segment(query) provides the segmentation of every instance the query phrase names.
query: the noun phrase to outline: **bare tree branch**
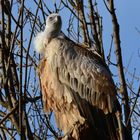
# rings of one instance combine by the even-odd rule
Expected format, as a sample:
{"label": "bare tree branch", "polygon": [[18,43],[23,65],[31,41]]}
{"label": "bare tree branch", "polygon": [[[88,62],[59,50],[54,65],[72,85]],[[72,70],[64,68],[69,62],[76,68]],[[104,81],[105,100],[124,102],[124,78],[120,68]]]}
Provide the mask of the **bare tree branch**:
{"label": "bare tree branch", "polygon": [[[129,101],[127,87],[124,74],[123,67],[122,54],[121,50],[120,35],[120,29],[119,25],[115,11],[114,5],[114,1],[113,0],[109,0],[108,2],[111,14],[113,26],[114,37],[115,47],[116,55],[118,70],[121,86],[123,99],[124,103],[124,107],[125,119],[125,123],[127,123],[127,120],[128,122],[128,123],[128,128],[130,132],[130,134],[132,130],[131,123],[130,119],[129,118],[130,111]],[[128,119],[129,119],[129,121],[128,120]]]}

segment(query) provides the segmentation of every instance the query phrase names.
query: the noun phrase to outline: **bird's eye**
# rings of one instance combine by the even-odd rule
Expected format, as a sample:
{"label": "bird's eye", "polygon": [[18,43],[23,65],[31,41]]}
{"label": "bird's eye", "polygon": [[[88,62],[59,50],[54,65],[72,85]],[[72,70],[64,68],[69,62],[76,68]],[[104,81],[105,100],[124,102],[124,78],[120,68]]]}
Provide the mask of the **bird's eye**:
{"label": "bird's eye", "polygon": [[52,18],[54,17],[49,17],[50,20],[54,19]]}

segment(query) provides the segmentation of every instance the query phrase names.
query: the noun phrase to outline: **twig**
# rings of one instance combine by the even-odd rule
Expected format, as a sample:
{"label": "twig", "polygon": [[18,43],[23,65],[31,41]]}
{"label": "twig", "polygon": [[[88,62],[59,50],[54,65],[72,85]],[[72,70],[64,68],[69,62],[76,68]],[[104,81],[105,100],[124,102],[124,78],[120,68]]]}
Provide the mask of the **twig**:
{"label": "twig", "polygon": [[109,53],[107,57],[109,63],[107,64],[109,65],[111,57],[112,48],[113,44],[113,35],[111,35],[111,41],[110,46]]}
{"label": "twig", "polygon": [[23,68],[22,70],[23,62],[23,23],[24,9],[24,0],[22,0],[21,3],[20,12],[21,10],[21,16],[20,25],[21,29],[20,27],[21,32],[20,39],[20,56],[21,54],[20,59],[20,77],[19,92],[19,121],[20,135],[21,140],[24,139],[25,139],[23,125],[22,121],[23,123],[23,106],[22,91],[22,85],[23,77],[22,72]]}
{"label": "twig", "polygon": [[10,118],[10,115],[14,113],[18,108],[18,104],[13,108],[12,108],[10,112],[7,114],[6,115],[1,121],[0,119],[0,126],[9,116]]}
{"label": "twig", "polygon": [[136,105],[137,101],[140,96],[140,85],[135,99],[135,100],[130,113],[127,121],[126,126],[128,126],[129,122],[130,119],[134,111],[134,109]]}
{"label": "twig", "polygon": [[96,26],[94,12],[95,12],[94,9],[93,5],[92,0],[88,0],[90,12],[90,17],[91,27],[92,31],[94,34],[95,41],[98,48],[98,53],[102,56],[101,50],[101,46],[98,36],[98,34]]}

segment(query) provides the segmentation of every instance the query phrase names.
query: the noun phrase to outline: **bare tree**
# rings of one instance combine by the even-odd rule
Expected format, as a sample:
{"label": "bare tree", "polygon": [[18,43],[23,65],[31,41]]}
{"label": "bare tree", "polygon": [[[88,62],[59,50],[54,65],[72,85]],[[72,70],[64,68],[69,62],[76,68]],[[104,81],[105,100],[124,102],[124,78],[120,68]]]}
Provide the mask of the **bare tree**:
{"label": "bare tree", "polygon": [[[0,138],[4,140],[9,138],[14,139],[18,138],[25,139],[48,139],[52,137],[57,139],[61,137],[63,133],[55,126],[53,112],[45,114],[43,110],[42,95],[41,93],[37,71],[37,66],[41,58],[32,48],[33,44],[32,44],[34,36],[44,28],[45,22],[47,15],[53,12],[62,12],[66,10],[69,16],[67,25],[63,25],[67,30],[66,35],[76,42],[81,44],[91,50],[96,50],[101,56],[104,61],[108,63],[109,67],[111,64],[117,68],[119,80],[114,82],[119,83],[120,86],[116,85],[119,100],[122,106],[124,122],[132,137],[135,130],[138,134],[137,137],[139,140],[140,134],[140,122],[139,118],[140,114],[140,105],[139,103],[140,87],[138,87],[138,91],[133,91],[134,79],[140,80],[140,78],[135,75],[135,72],[129,72],[131,82],[126,81],[125,71],[123,63],[123,58],[121,50],[120,35],[121,24],[120,26],[115,11],[115,6],[113,0],[102,1],[106,7],[107,11],[112,19],[112,25],[113,29],[110,50],[107,57],[104,53],[103,34],[102,14],[101,16],[98,9],[98,2],[90,0],[86,1],[82,0],[58,0],[49,2],[51,6],[47,5],[45,0],[34,0],[30,1],[26,0],[0,0]],[[111,62],[111,55],[115,55],[116,59],[116,64]],[[111,53],[112,46],[114,46],[115,54]],[[129,68],[125,68],[128,72]],[[49,8],[53,6],[53,9]]]}

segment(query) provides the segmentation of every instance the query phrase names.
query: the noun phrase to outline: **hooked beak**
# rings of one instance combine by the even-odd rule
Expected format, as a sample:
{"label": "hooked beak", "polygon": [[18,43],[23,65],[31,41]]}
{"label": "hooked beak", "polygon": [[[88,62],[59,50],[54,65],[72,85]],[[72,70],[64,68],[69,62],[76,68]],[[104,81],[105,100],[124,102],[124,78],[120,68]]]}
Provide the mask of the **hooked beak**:
{"label": "hooked beak", "polygon": [[58,22],[60,18],[60,16],[56,16],[55,19],[56,22]]}

